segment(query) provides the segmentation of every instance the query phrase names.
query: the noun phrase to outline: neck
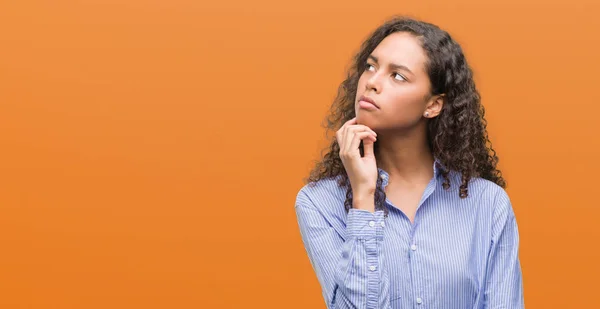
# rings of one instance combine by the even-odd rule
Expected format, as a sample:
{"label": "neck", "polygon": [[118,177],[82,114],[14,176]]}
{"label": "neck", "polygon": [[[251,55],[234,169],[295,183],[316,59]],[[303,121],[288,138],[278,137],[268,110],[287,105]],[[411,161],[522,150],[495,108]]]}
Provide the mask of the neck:
{"label": "neck", "polygon": [[412,184],[418,184],[424,182],[428,182],[433,176],[433,165],[434,159],[430,148],[427,143],[426,134],[402,134],[394,133],[387,134],[383,133],[378,135],[378,146],[375,154],[377,165],[388,173],[390,180],[392,179],[396,182]]}

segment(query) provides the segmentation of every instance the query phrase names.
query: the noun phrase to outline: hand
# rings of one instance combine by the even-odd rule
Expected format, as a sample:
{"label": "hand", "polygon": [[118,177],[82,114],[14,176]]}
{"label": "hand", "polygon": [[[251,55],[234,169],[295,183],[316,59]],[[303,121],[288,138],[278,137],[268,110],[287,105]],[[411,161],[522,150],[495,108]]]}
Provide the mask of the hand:
{"label": "hand", "polygon": [[[346,122],[336,133],[336,138],[340,148],[339,156],[348,175],[353,193],[353,207],[362,208],[360,205],[364,205],[367,210],[373,211],[374,205],[373,199],[377,181],[378,173],[373,147],[377,134],[371,129],[364,125],[356,124],[356,117]],[[361,139],[363,143],[364,155],[365,156],[361,157],[359,147]]]}

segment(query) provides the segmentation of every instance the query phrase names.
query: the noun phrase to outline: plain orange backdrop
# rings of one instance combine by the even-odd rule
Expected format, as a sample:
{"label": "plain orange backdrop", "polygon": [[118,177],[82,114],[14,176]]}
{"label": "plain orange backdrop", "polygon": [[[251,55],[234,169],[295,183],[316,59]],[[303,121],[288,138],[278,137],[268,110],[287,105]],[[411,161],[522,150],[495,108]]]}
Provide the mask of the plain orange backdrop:
{"label": "plain orange backdrop", "polygon": [[8,0],[0,2],[0,308],[325,308],[318,283],[302,244],[294,211],[294,198],[325,142],[322,121],[355,51],[370,32],[392,14],[405,14],[438,24],[461,44],[474,72],[486,111],[490,137],[499,157],[519,226],[526,306],[530,308],[600,308],[597,292],[600,275],[598,178],[600,149],[599,92],[600,3],[596,0],[550,1],[313,1],[287,2],[283,1],[89,0]]}

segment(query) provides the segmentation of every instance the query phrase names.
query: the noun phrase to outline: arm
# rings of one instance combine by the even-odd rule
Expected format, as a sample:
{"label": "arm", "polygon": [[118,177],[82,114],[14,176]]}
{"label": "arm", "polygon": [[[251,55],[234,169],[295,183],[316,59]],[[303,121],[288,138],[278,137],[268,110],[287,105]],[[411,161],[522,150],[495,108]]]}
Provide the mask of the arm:
{"label": "arm", "polygon": [[300,191],[297,197],[295,209],[302,238],[307,254],[321,286],[324,299],[328,309],[357,308],[387,308],[387,304],[381,307],[380,302],[389,303],[389,295],[387,289],[388,284],[382,284],[389,276],[383,274],[382,259],[380,255],[383,236],[383,228],[381,224],[384,220],[383,211],[372,212],[355,208],[350,209],[347,219],[345,240],[334,229],[309,199],[305,193]]}
{"label": "arm", "polygon": [[511,309],[519,309],[524,308],[523,286],[521,269],[518,255],[519,249],[519,235],[516,221],[509,197],[503,189],[496,198],[492,232],[492,241],[488,259],[488,263],[486,275],[485,302],[485,309],[498,309],[502,308]]}

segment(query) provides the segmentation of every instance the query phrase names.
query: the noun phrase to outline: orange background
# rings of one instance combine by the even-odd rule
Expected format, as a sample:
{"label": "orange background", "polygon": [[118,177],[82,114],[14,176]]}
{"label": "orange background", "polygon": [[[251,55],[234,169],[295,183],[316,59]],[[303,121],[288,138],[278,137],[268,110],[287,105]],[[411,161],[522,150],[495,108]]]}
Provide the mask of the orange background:
{"label": "orange background", "polygon": [[364,38],[385,19],[395,13],[408,14],[438,24],[459,40],[474,71],[489,123],[490,136],[498,154],[519,224],[526,304],[530,308],[600,308],[597,290],[600,275],[598,177],[600,96],[598,90],[600,32],[599,1],[515,1],[354,1],[235,1],[191,1],[24,0],[0,3],[0,308],[282,308],[325,308],[320,289],[301,242],[294,210],[295,196],[324,143],[323,119],[352,56]]}

